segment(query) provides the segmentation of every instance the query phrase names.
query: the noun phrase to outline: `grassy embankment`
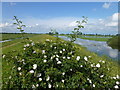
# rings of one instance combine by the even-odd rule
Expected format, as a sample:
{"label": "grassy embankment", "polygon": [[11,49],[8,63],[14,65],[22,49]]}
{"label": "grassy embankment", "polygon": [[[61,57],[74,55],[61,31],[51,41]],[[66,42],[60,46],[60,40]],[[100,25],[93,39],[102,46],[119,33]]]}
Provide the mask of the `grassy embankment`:
{"label": "grassy embankment", "polygon": [[[4,40],[14,39],[23,37],[22,36],[22,34],[20,33],[2,33],[4,34],[0,34],[2,42]],[[30,34],[24,33],[23,36],[26,37],[30,37],[38,34]]]}
{"label": "grassy embankment", "polygon": [[[92,37],[89,35],[80,35],[79,38],[88,40],[101,41],[107,41],[113,36],[101,36],[103,35],[99,36],[94,36]],[[67,35],[59,35],[62,36],[69,36]],[[88,37],[84,37],[87,36],[88,36]],[[90,37],[89,37],[89,36],[90,36]]]}
{"label": "grassy embankment", "polygon": [[96,38],[88,37],[81,37],[81,36],[78,38],[84,39],[97,41],[107,41],[111,38],[106,38],[102,37],[104,38],[100,38],[97,36]]}
{"label": "grassy embankment", "polygon": [[[113,76],[117,74],[118,74],[119,71],[120,73],[120,70],[118,71],[118,67],[119,69],[120,67],[117,62],[114,62],[110,60],[107,60],[106,57],[101,57],[97,55],[96,54],[89,51],[85,48],[79,45],[75,44],[74,45],[79,48],[78,52],[80,56],[91,56],[92,63],[93,62],[98,62],[99,60],[103,60],[110,63],[106,64],[110,67],[111,71],[109,72],[110,76],[112,74]],[[20,43],[24,41],[22,39],[18,39],[16,40],[7,42],[3,43],[3,44],[2,48],[1,47],[3,54],[6,54],[12,52],[10,51],[16,50],[16,52],[20,52],[23,48],[24,43]],[[3,61],[2,62],[2,67],[3,65],[2,70],[3,80],[6,81],[7,81],[7,77],[9,76],[13,66],[12,60],[11,62]],[[39,42],[43,43],[47,38],[48,40],[48,38],[52,40],[56,40],[56,38],[52,36],[48,35],[37,35],[29,38],[35,42]]]}
{"label": "grassy embankment", "polygon": [[116,36],[108,40],[108,42],[107,42],[109,46],[113,48],[114,49],[118,49],[120,52],[120,36]]}

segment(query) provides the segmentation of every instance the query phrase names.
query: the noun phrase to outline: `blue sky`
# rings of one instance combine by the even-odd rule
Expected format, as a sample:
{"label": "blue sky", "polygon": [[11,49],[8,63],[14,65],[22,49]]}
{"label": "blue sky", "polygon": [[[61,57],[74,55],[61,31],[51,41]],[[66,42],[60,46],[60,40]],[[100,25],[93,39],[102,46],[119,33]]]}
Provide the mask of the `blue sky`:
{"label": "blue sky", "polygon": [[81,31],[84,33],[89,33],[108,34],[116,34],[117,32],[117,20],[116,20],[118,13],[118,3],[116,2],[93,2],[6,2],[8,3],[3,2],[2,5],[2,16],[3,22],[1,25],[2,29],[3,27],[3,32],[18,32],[15,30],[15,26],[12,25],[13,21],[12,20],[13,16],[16,16],[22,20],[27,26],[26,29],[25,27],[26,32],[45,33],[50,31],[50,28],[55,28],[60,33],[70,33],[71,29],[72,31],[74,27],[76,27],[75,21],[77,20],[81,20],[81,17],[84,16],[88,17],[88,24],[84,25],[87,27],[83,30]]}

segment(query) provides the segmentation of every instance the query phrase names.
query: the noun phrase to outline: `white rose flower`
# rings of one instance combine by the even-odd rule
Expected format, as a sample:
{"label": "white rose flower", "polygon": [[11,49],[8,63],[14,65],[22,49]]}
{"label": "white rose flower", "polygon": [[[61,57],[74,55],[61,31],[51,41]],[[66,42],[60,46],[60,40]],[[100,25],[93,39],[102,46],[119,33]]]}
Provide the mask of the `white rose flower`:
{"label": "white rose flower", "polygon": [[88,59],[85,55],[84,60],[87,61],[88,61]]}
{"label": "white rose flower", "polygon": [[59,61],[58,60],[57,64],[61,64],[63,62]]}
{"label": "white rose flower", "polygon": [[41,75],[41,73],[39,73],[38,72],[37,77],[40,77]]}
{"label": "white rose flower", "polygon": [[52,45],[49,46],[52,47]]}
{"label": "white rose flower", "polygon": [[91,58],[91,56],[87,56],[90,58]]}
{"label": "white rose flower", "polygon": [[102,61],[102,63],[105,63],[105,61]]}
{"label": "white rose flower", "polygon": [[23,62],[26,60],[22,59]]}
{"label": "white rose flower", "polygon": [[46,80],[47,81],[51,80],[50,79],[49,75]]}
{"label": "white rose flower", "polygon": [[65,49],[62,50],[65,51]]}
{"label": "white rose flower", "polygon": [[33,73],[34,73],[34,70],[31,70],[28,72]]}
{"label": "white rose flower", "polygon": [[57,59],[56,57],[56,61],[59,61],[58,57]]}
{"label": "white rose flower", "polygon": [[45,50],[42,50],[42,54],[45,54]]}
{"label": "white rose flower", "polygon": [[26,45],[23,46],[26,47]]}
{"label": "white rose flower", "polygon": [[99,62],[96,66],[97,67],[99,68],[100,66]]}
{"label": "white rose flower", "polygon": [[46,54],[45,56],[44,54],[44,58],[47,58]]}
{"label": "white rose flower", "polygon": [[89,79],[89,83],[92,83],[91,79],[90,81]]}
{"label": "white rose flower", "polygon": [[113,79],[116,79],[116,77],[113,77]]}
{"label": "white rose flower", "polygon": [[118,89],[119,88],[118,85],[115,85],[114,88]]}
{"label": "white rose flower", "polygon": [[66,57],[63,57],[64,60]]}
{"label": "white rose flower", "polygon": [[57,54],[56,57],[59,57]]}
{"label": "white rose flower", "polygon": [[33,67],[33,69],[36,69],[37,68],[37,64],[34,64]]}
{"label": "white rose flower", "polygon": [[53,57],[49,58],[52,59],[53,59]]}
{"label": "white rose flower", "polygon": [[46,39],[46,41],[51,41],[48,39]]}
{"label": "white rose flower", "polygon": [[80,60],[80,56],[77,56],[76,60]]}
{"label": "white rose flower", "polygon": [[87,80],[90,80],[88,77]]}
{"label": "white rose flower", "polygon": [[26,48],[23,48],[23,50],[26,50]]}
{"label": "white rose flower", "polygon": [[93,84],[93,87],[95,87],[95,84]]}
{"label": "white rose flower", "polygon": [[62,51],[59,52],[62,53]]}
{"label": "white rose flower", "polygon": [[120,78],[119,75],[116,75],[116,78],[119,79]]}
{"label": "white rose flower", "polygon": [[33,51],[33,53],[36,53],[36,51]]}
{"label": "white rose flower", "polygon": [[36,88],[35,85],[32,85],[32,88]]}
{"label": "white rose flower", "polygon": [[39,81],[42,81],[42,78],[39,78]]}
{"label": "white rose flower", "polygon": [[83,67],[83,65],[80,65],[80,67]]}
{"label": "white rose flower", "polygon": [[22,70],[21,69],[21,67],[18,67],[18,71]]}
{"label": "white rose flower", "polygon": [[69,70],[72,71],[72,69]]}
{"label": "white rose flower", "polygon": [[48,88],[51,88],[53,86],[50,84],[48,84]]}
{"label": "white rose flower", "polygon": [[70,59],[70,57],[67,57],[67,59]]}
{"label": "white rose flower", "polygon": [[3,55],[3,58],[5,58],[5,55]]}
{"label": "white rose flower", "polygon": [[36,84],[36,87],[40,86],[38,85],[40,84]]}
{"label": "white rose flower", "polygon": [[30,44],[25,45],[28,47],[29,45]]}
{"label": "white rose flower", "polygon": [[61,81],[64,83],[64,80]]}
{"label": "white rose flower", "polygon": [[92,65],[91,63],[91,67],[94,67],[93,63]]}
{"label": "white rose flower", "polygon": [[105,76],[103,75],[100,76],[101,78]]}
{"label": "white rose flower", "polygon": [[116,84],[120,84],[117,80],[116,83]]}
{"label": "white rose flower", "polygon": [[65,72],[63,72],[62,75],[65,75]]}
{"label": "white rose flower", "polygon": [[22,74],[20,71],[19,75],[21,76]]}
{"label": "white rose flower", "polygon": [[44,63],[48,61],[47,60],[43,60]]}
{"label": "white rose flower", "polygon": [[34,43],[34,42],[32,42],[31,44],[33,47]]}

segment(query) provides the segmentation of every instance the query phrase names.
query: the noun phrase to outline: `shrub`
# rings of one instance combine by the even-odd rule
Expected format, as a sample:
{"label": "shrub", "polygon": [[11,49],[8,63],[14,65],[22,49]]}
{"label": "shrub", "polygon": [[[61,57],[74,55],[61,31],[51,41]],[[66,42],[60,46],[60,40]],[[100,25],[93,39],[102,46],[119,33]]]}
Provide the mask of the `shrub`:
{"label": "shrub", "polygon": [[92,63],[91,61],[91,57],[89,56],[83,56],[79,55],[76,51],[80,50],[72,43],[61,41],[54,41],[47,39],[46,39],[45,43],[35,43],[31,41],[28,44],[24,45],[22,52],[17,52],[19,53],[15,56],[14,56],[11,54],[7,55],[3,55],[3,59],[8,61],[8,62],[12,60],[13,61],[15,66],[13,68],[8,82],[3,82],[3,87],[6,88],[119,88],[120,86],[119,81],[120,81],[118,75],[114,76],[114,77],[109,75],[109,71],[110,71],[109,67],[107,66],[107,62],[101,60],[97,63]]}
{"label": "shrub", "polygon": [[116,37],[112,37],[112,38],[108,40],[107,44],[114,49],[118,49],[120,52],[120,36],[114,36]]}

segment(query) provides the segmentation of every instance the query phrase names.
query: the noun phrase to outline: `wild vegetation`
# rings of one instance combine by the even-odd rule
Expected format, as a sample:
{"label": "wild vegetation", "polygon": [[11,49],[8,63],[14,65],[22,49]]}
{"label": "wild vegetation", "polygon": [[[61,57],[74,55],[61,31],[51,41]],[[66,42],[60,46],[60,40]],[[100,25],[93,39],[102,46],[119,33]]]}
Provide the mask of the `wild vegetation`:
{"label": "wild vegetation", "polygon": [[[120,68],[120,67],[117,62],[111,61],[104,57],[101,57],[92,52],[89,51],[85,48],[79,45],[72,43],[74,41],[68,42],[70,41],[65,41],[57,37],[55,37],[48,35],[36,35],[32,37],[28,37],[30,38],[25,40],[23,39],[15,40],[7,42],[3,42],[8,44],[6,46],[4,43],[3,49],[2,60],[3,70],[2,74],[3,82],[3,88],[8,88],[6,89],[15,88],[20,88],[18,89],[25,88],[38,88],[36,89],[45,88],[50,88],[54,89],[61,88],[83,88],[81,89],[90,88],[96,88],[94,89],[103,88],[114,88],[118,89],[120,86],[120,70],[117,68]],[[76,40],[77,36],[73,37],[72,36],[72,40]]]}
{"label": "wild vegetation", "polygon": [[108,42],[107,42],[109,46],[113,48],[114,49],[118,49],[120,52],[120,36],[116,36],[108,40]]}
{"label": "wild vegetation", "polygon": [[[2,41],[4,40],[17,39],[22,38],[22,37],[21,33],[4,33],[0,34],[0,36],[3,36],[1,37]],[[32,34],[24,33],[24,35],[23,33],[24,37],[28,38],[29,37],[36,35],[38,34]]]}

